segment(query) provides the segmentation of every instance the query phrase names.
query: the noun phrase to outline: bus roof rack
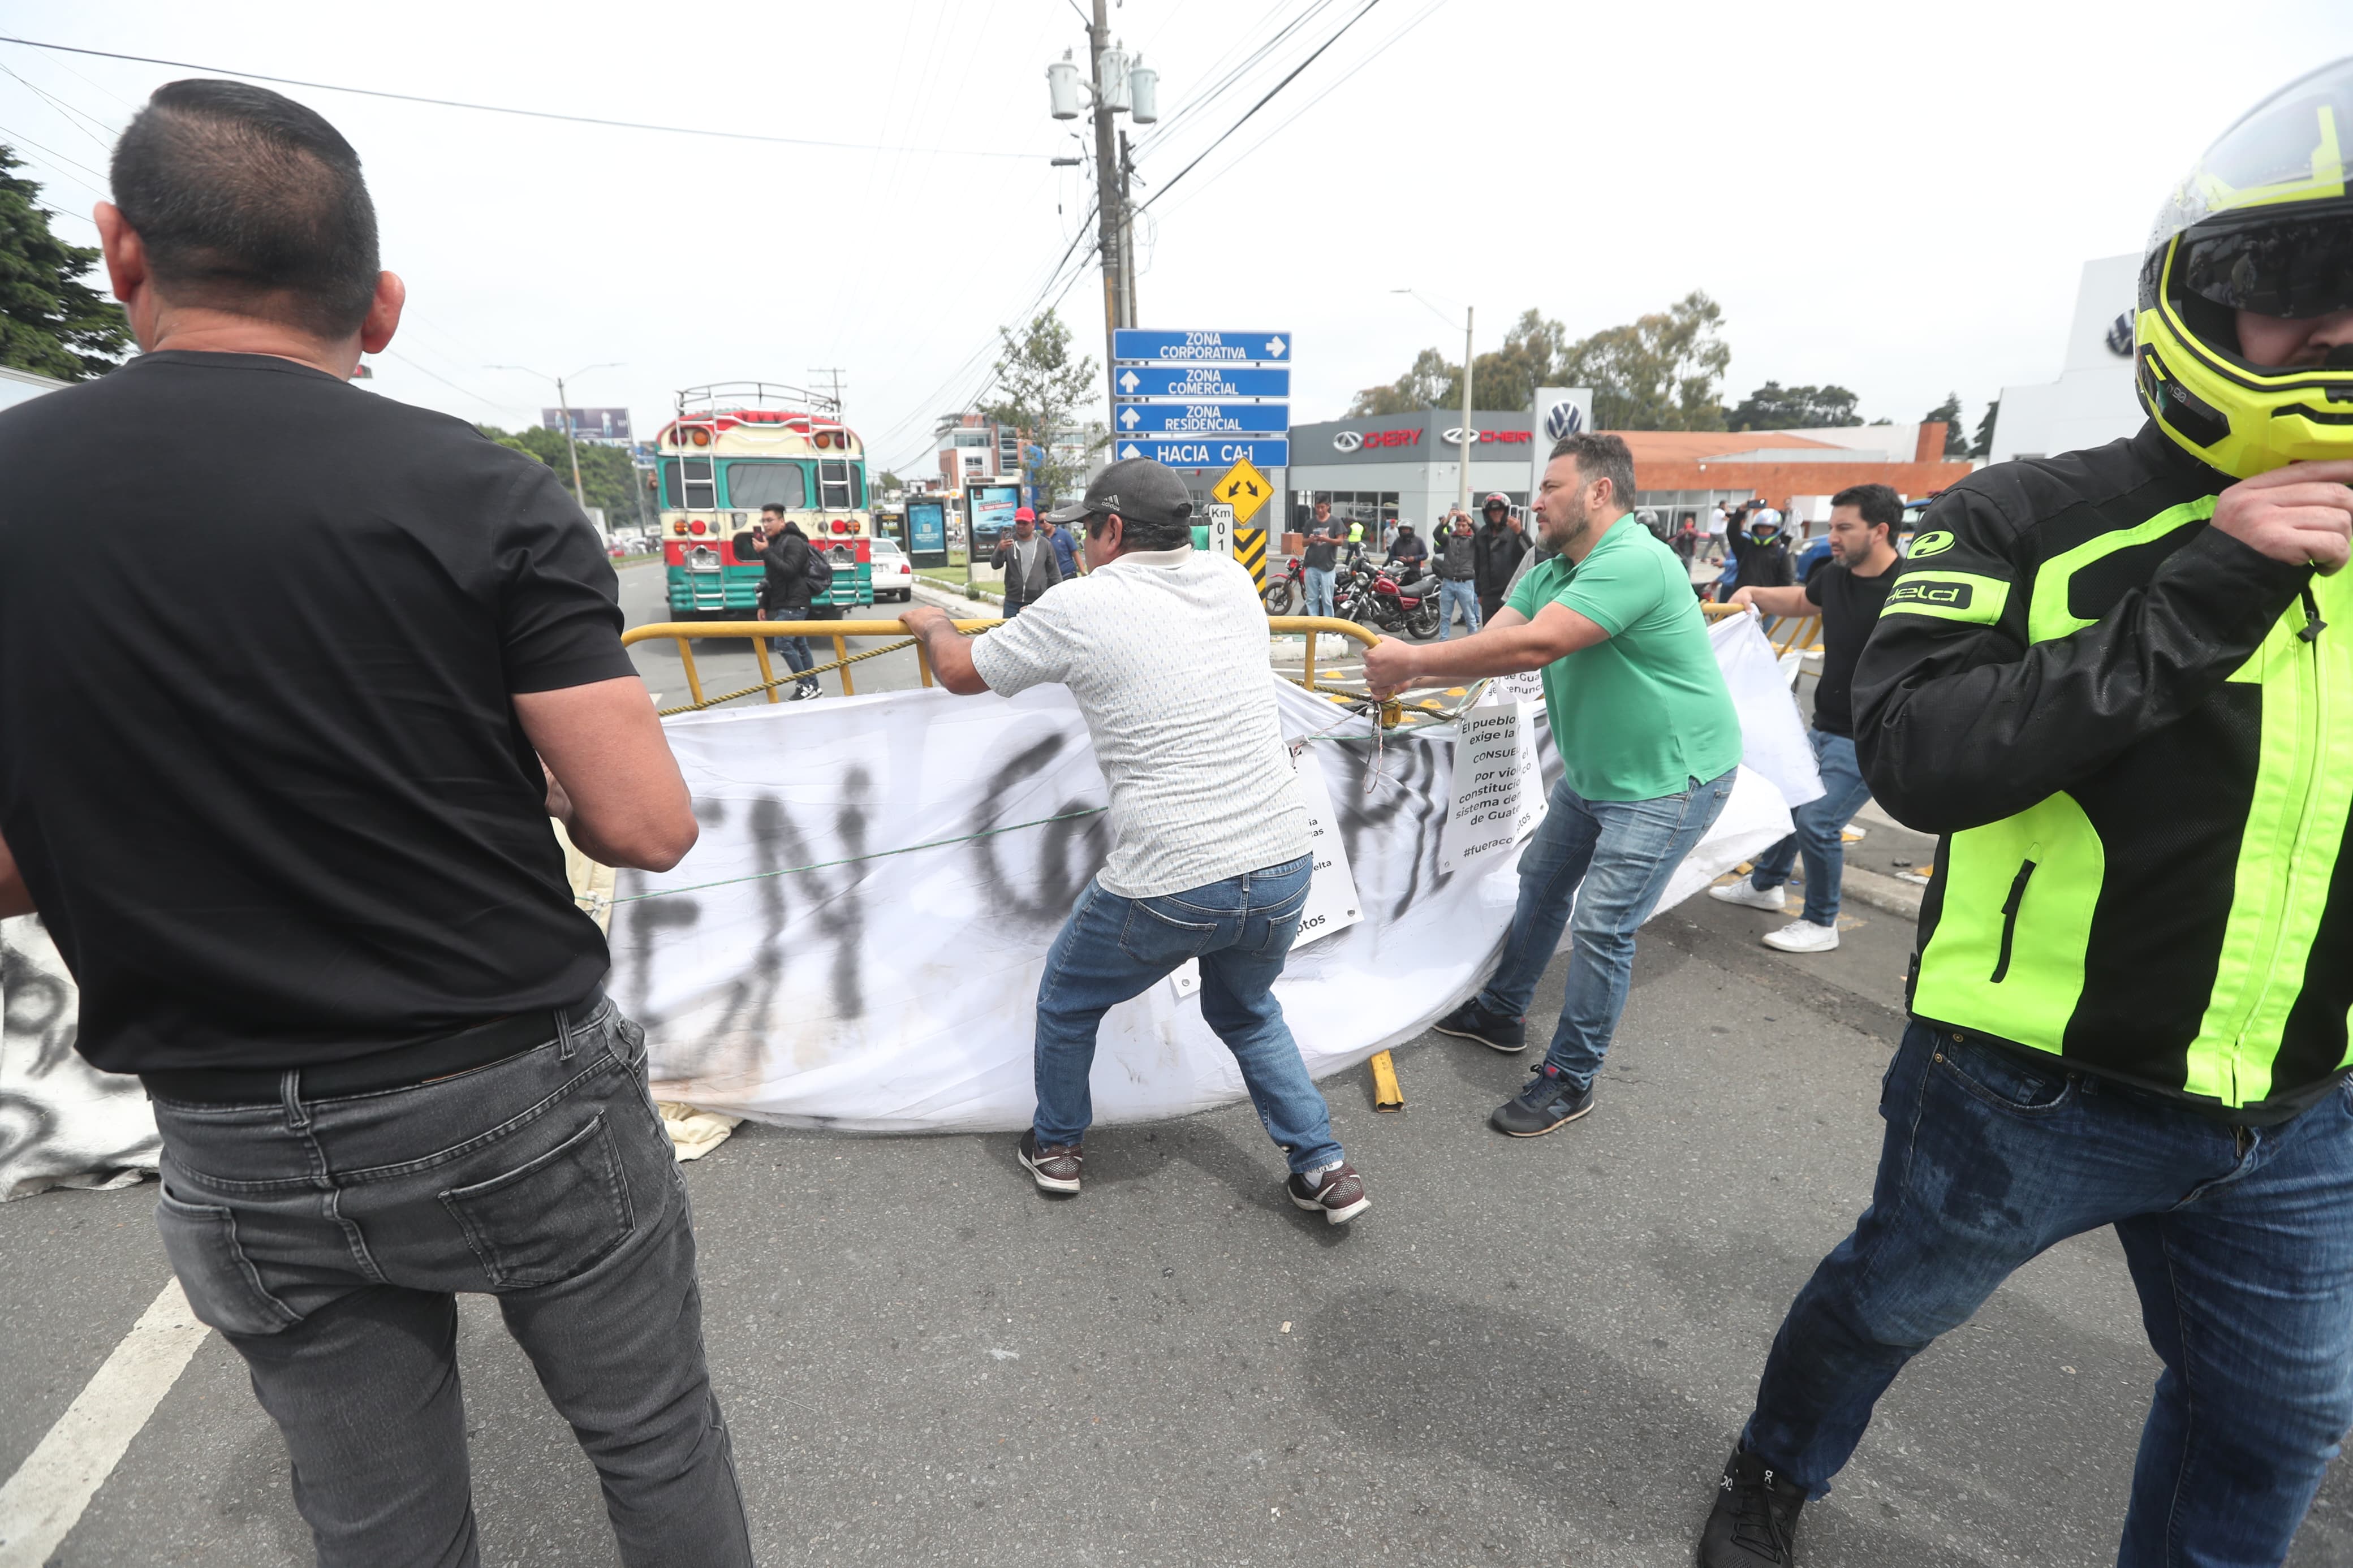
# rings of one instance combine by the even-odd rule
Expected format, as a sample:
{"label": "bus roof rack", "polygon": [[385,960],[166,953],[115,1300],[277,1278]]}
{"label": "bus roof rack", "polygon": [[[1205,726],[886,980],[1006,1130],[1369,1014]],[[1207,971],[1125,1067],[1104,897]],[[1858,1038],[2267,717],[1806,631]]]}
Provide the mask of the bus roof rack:
{"label": "bus roof rack", "polygon": [[773,408],[803,412],[838,418],[841,409],[837,400],[828,395],[792,385],[757,381],[731,381],[680,390],[676,395],[678,416],[748,408]]}

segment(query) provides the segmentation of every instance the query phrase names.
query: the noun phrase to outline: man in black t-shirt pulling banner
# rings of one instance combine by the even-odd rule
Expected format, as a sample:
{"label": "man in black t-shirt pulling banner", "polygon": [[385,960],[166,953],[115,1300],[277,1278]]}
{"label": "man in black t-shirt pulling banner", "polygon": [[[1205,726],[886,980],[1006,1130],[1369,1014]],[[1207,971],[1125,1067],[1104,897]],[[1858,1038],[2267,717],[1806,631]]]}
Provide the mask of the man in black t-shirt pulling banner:
{"label": "man in black t-shirt pulling banner", "polygon": [[1730,600],[1782,617],[1820,615],[1823,658],[1810,735],[1825,793],[1793,810],[1794,832],[1756,859],[1751,876],[1709,889],[1718,900],[1777,912],[1786,910],[1785,884],[1800,855],[1805,864],[1805,900],[1800,919],[1763,935],[1765,944],[1789,952],[1822,952],[1838,948],[1844,827],[1871,795],[1858,769],[1850,697],[1855,666],[1886,597],[1898,555],[1892,543],[1893,528],[1902,520],[1903,500],[1886,484],[1862,484],[1834,495],[1829,539],[1832,556],[1804,586],[1740,587]]}
{"label": "man in black t-shirt pulling banner", "polygon": [[392,340],[406,290],[378,262],[375,213],[353,148],[316,112],[259,86],[193,79],[160,88],[121,137],[97,222],[108,272],[142,354],[105,376],[0,413],[0,916],[38,911],[81,991],[78,1049],[97,1067],[143,1079],[163,1140],[159,1228],[192,1310],[239,1352],[293,1458],[293,1493],[325,1566],[477,1563],[453,1295],[489,1292],[598,1470],[624,1563],[752,1562],[728,1438],[705,1369],[687,1197],[644,1080],[643,1032],[602,995],[606,941],[573,899],[551,816],[601,862],[667,870],[697,838],[688,795],[646,690],[621,647],[616,579],[592,528],[549,468],[454,419],[350,386],[360,355]]}

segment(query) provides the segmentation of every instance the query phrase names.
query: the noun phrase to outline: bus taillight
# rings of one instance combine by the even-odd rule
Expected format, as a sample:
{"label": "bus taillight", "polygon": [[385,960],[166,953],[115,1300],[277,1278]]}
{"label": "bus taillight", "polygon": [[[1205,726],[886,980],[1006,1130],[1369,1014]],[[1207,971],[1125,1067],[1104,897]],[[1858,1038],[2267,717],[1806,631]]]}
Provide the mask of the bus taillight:
{"label": "bus taillight", "polygon": [[693,535],[703,535],[707,531],[707,526],[704,521],[698,519],[688,523],[688,531]]}

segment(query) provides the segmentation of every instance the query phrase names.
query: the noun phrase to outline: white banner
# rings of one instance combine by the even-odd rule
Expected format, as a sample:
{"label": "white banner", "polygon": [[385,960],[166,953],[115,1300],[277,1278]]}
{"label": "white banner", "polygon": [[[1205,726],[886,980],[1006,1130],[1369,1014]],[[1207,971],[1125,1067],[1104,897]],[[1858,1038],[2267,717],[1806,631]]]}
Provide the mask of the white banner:
{"label": "white banner", "polygon": [[[1042,688],[1011,700],[926,690],[683,716],[666,727],[693,794],[703,836],[681,866],[661,876],[622,871],[611,887],[612,994],[648,1029],[659,1097],[775,1122],[873,1131],[1014,1130],[1030,1119],[1033,997],[1049,942],[1110,847],[1107,798],[1082,721],[1062,688]],[[1295,949],[1277,992],[1312,1073],[1321,1079],[1411,1037],[1483,984],[1507,930],[1517,889],[1514,855],[1449,863],[1457,743],[1452,726],[1385,733],[1324,700],[1276,680],[1274,692],[1320,826],[1311,912],[1329,918]],[[0,926],[0,1197],[51,1180],[154,1163],[153,1123],[136,1081],[91,1072],[71,1053],[74,993],[37,920]],[[1800,721],[1752,618],[1717,625],[1712,636],[1740,708],[1749,758],[1722,817],[1674,878],[1661,908],[1671,906],[1789,831],[1784,792],[1819,793]],[[1198,998],[1160,984],[1105,1016],[1092,1084],[1101,1121],[1156,1120],[1231,1102],[1244,1094],[1230,1056],[1201,1021]],[[1542,709],[1514,702],[1513,761],[1530,746],[1545,786],[1559,776]]]}

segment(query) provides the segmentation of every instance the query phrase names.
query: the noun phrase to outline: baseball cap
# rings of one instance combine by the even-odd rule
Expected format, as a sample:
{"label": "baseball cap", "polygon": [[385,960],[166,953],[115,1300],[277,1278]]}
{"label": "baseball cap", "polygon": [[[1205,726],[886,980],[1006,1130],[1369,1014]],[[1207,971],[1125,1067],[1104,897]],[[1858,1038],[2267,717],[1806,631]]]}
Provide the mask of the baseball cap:
{"label": "baseball cap", "polygon": [[1188,522],[1194,508],[1190,495],[1177,473],[1153,459],[1139,458],[1114,462],[1102,470],[1089,485],[1083,498],[1048,513],[1050,520],[1059,522],[1077,522],[1092,516],[1114,513],[1144,522],[1178,524]]}
{"label": "baseball cap", "polygon": [[1035,521],[1036,518],[1032,509],[1026,507],[1019,507],[1013,515],[1015,522],[1025,521]]}

